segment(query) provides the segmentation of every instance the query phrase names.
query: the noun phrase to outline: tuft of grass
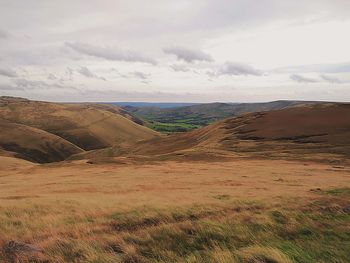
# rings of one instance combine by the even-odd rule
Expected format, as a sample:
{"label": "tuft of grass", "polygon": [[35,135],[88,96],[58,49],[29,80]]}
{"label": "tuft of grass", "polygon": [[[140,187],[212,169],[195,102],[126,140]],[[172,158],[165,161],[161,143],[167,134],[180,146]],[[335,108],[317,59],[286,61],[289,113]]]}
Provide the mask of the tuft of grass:
{"label": "tuft of grass", "polygon": [[339,196],[341,196],[350,195],[350,188],[334,188],[336,189],[331,189],[323,191],[323,193],[330,195]]}
{"label": "tuft of grass", "polygon": [[267,247],[256,246],[252,246],[250,247],[244,248],[238,251],[238,256],[241,262],[262,263],[292,263],[292,262],[284,253],[279,250],[275,248]]}
{"label": "tuft of grass", "polygon": [[288,221],[288,219],[282,212],[278,211],[275,210],[270,213],[271,215],[271,217],[276,223],[281,224],[286,224]]}

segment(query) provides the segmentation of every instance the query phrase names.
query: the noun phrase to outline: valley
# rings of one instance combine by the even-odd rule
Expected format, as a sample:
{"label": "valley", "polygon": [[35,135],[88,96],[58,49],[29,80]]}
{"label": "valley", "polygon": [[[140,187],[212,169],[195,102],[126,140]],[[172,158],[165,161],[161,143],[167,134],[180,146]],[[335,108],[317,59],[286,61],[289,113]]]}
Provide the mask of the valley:
{"label": "valley", "polygon": [[[0,262],[99,262],[236,262],[346,262],[350,255],[347,248],[350,241],[349,223],[350,177],[350,118],[350,105],[343,103],[323,103],[294,106],[276,110],[249,113],[227,118],[193,131],[165,135],[144,127],[144,120],[116,106],[93,104],[62,104],[3,97],[0,101],[1,130],[0,139],[0,246],[4,248],[0,254]],[[33,246],[36,250],[24,252],[13,252],[7,248],[10,241]]]}

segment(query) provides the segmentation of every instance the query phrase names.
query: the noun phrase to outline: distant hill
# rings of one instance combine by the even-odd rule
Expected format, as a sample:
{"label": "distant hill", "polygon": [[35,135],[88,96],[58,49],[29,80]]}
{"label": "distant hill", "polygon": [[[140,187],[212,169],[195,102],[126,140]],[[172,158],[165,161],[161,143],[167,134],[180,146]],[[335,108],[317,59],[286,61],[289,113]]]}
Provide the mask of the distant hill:
{"label": "distant hill", "polygon": [[162,102],[158,103],[154,102],[111,102],[105,104],[117,105],[115,106],[125,107],[129,107],[127,106],[134,107],[147,107],[166,108],[175,108],[195,105],[200,103],[176,103],[168,102],[170,103]]}
{"label": "distant hill", "polygon": [[284,101],[276,101],[264,103],[219,103],[197,104],[189,106],[171,108],[149,107],[122,106],[125,110],[138,117],[145,120],[147,126],[155,130],[163,132],[182,132],[205,126],[216,121],[246,113],[263,111],[276,110],[299,105],[313,104],[317,102],[297,101]]}
{"label": "distant hill", "polygon": [[32,101],[20,98],[4,97],[0,97],[0,125],[2,130],[0,144],[0,148],[5,151],[15,152],[17,157],[39,162],[47,162],[63,160],[69,156],[78,152],[104,148],[116,145],[124,145],[141,140],[149,139],[159,136],[156,132],[138,124],[139,120],[118,107],[109,105],[81,104],[71,104],[53,103],[37,101]]}

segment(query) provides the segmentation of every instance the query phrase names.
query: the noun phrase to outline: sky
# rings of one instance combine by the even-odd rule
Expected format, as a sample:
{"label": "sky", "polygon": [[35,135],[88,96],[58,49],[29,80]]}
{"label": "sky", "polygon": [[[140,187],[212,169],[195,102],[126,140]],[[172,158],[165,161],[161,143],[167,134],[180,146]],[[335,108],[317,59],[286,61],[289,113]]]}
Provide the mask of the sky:
{"label": "sky", "polygon": [[52,101],[97,101],[196,102],[254,102],[280,100],[297,100],[350,101],[350,0],[145,0],[0,0],[0,96],[13,96]]}

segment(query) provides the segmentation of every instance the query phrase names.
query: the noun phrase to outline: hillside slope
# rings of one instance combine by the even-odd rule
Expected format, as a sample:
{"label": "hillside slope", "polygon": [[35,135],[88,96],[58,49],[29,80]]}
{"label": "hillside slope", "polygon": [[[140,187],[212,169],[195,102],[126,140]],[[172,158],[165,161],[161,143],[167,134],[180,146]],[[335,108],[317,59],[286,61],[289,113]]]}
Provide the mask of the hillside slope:
{"label": "hillside slope", "polygon": [[16,98],[1,97],[0,100],[0,118],[9,122],[21,124],[37,128],[61,137],[85,150],[89,150],[102,148],[120,144],[126,144],[140,140],[150,139],[159,135],[157,133],[132,121],[132,117],[117,107],[105,105],[83,104],[64,104],[34,101]]}
{"label": "hillside slope", "polygon": [[0,121],[0,149],[2,149],[1,155],[11,156],[35,162],[41,163],[61,161],[74,154],[82,152],[83,150],[71,143],[57,136],[39,129],[20,124],[11,123],[4,121]]}
{"label": "hillside slope", "polygon": [[[133,156],[156,159],[169,158],[173,159],[186,158],[196,158],[204,160],[209,160],[219,156],[267,156],[300,158],[313,155],[314,158],[350,158],[350,104],[324,103],[313,105],[301,106],[279,110],[247,114],[237,117],[230,118],[190,132],[174,134],[163,138],[157,138],[139,143],[128,149],[113,148],[108,150],[108,154],[116,156]],[[107,156],[107,150],[88,154],[87,156],[93,158],[100,155]]]}

